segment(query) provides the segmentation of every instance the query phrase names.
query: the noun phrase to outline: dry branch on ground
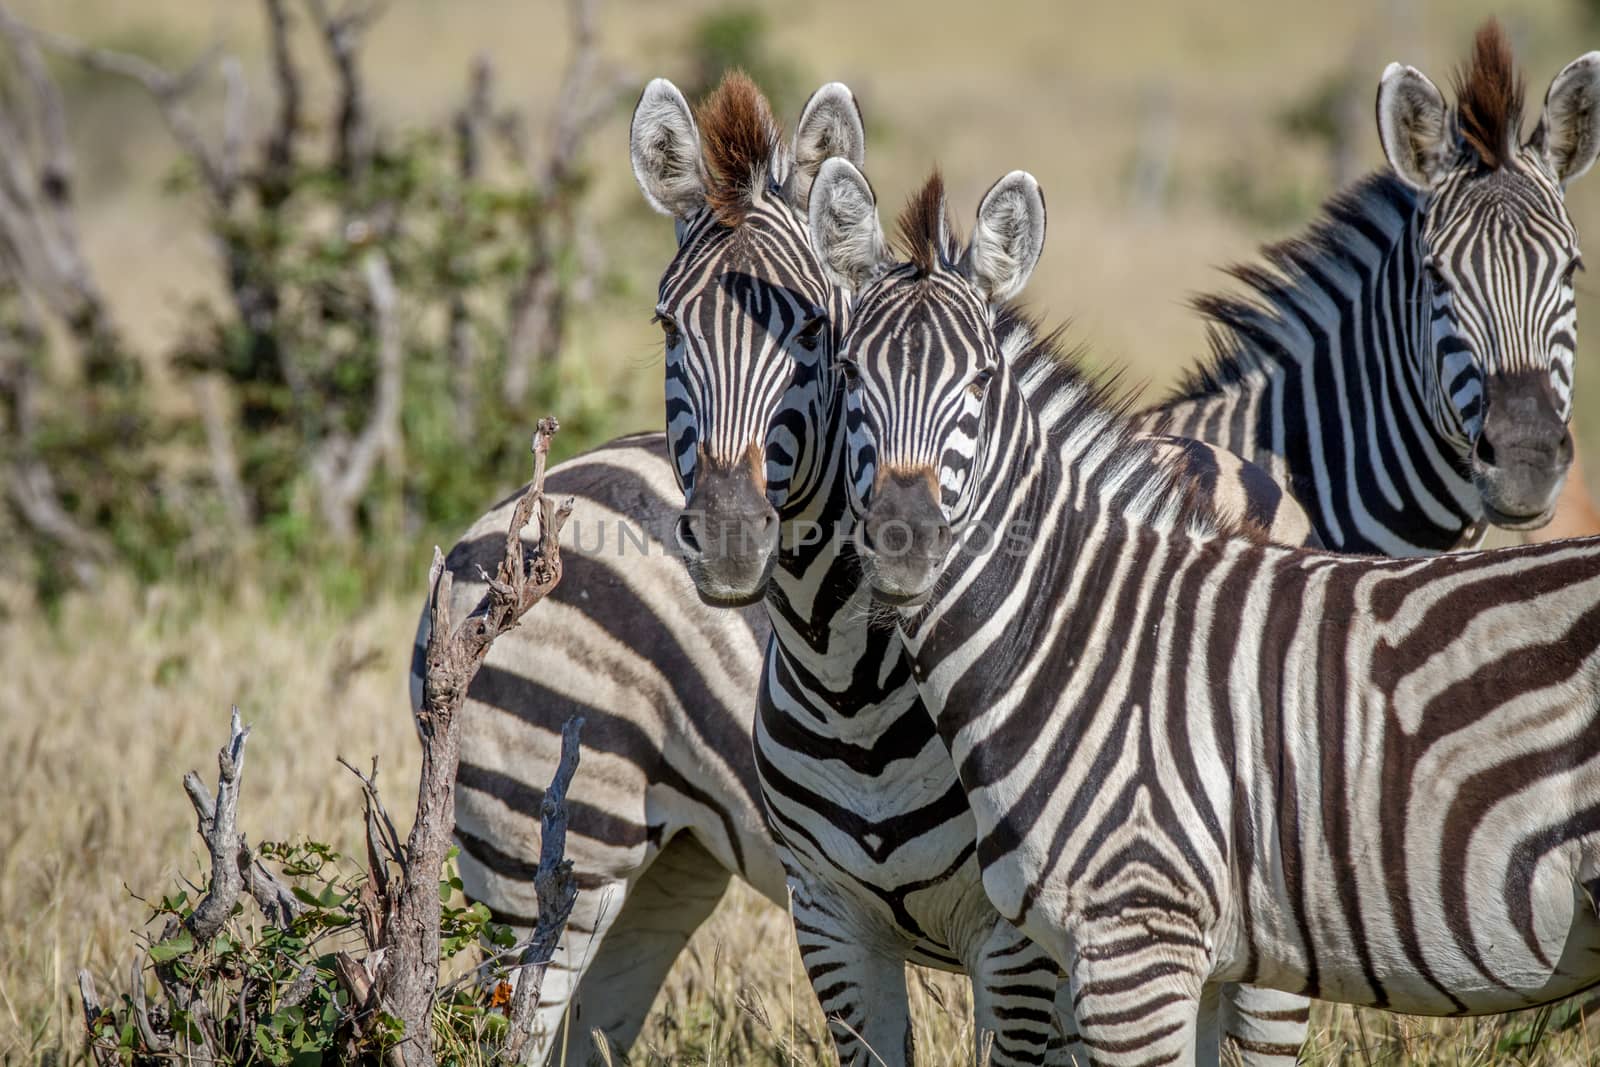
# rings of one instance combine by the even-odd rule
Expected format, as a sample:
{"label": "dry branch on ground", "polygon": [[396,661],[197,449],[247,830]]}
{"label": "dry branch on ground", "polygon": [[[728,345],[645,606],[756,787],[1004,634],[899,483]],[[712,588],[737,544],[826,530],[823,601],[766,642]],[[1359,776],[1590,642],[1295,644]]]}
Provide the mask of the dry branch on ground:
{"label": "dry branch on ground", "polygon": [[[451,577],[437,548],[429,575],[432,628],[426,654],[424,702],[415,714],[423,755],[415,822],[404,843],[378,794],[376,761],[367,775],[344,763],[362,782],[366,822],[367,868],[357,903],[364,953],[343,949],[332,954],[334,975],[346,994],[342,1023],[345,1056],[363,1048],[386,1047],[387,1061],[420,1067],[435,1063],[432,1025],[439,984],[441,949],[441,879],[454,827],[454,781],[459,758],[459,713],[472,680],[496,639],[521,621],[562,579],[559,537],[573,502],[551,502],[542,490],[555,419],[542,419],[533,441],[535,476],[514,510],[500,564],[476,610],[458,623],[449,616]],[[308,959],[281,991],[255,990],[271,1002],[249,1005],[250,983],[241,986],[236,1014],[219,1018],[213,997],[185,961],[208,950],[228,929],[243,895],[249,894],[272,924],[289,931],[302,907],[294,891],[254,856],[239,825],[240,792],[248,730],[233,709],[228,743],[218,752],[219,775],[214,797],[193,771],[183,779],[210,862],[210,884],[191,912],[170,915],[151,951],[133,961],[127,1015],[145,1052],[209,1063],[233,1062],[248,1021],[263,1012],[295,1006],[310,995],[316,977]],[[564,860],[565,796],[578,763],[579,719],[564,728],[562,756],[540,811],[546,833],[537,880],[541,918],[516,967],[526,972],[512,1004],[501,1050],[502,1062],[517,1063],[532,1032],[540,982],[576,897],[570,862]],[[101,1038],[107,1013],[86,970],[78,981],[92,1056],[100,1063],[115,1063],[117,1052]],[[154,1008],[148,1002],[144,978],[150,960],[165,1002]],[[399,1041],[388,1041],[384,1028],[391,1019],[399,1022]],[[523,531],[536,520],[535,533],[526,543]]]}

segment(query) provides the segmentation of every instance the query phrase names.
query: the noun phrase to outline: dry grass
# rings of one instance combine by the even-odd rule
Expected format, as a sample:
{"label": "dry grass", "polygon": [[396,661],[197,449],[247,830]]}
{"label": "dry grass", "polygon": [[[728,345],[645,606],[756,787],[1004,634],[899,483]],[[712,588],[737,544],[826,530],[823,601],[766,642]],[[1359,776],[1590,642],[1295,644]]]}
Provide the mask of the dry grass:
{"label": "dry grass", "polygon": [[[208,775],[229,704],[236,701],[254,726],[241,809],[243,827],[253,840],[309,835],[353,851],[360,835],[358,788],[333,758],[379,755],[389,804],[398,813],[410,806],[418,766],[404,678],[416,607],[409,599],[385,598],[351,620],[309,604],[279,613],[238,589],[227,607],[212,598],[136,594],[119,586],[95,600],[70,600],[55,627],[13,617],[0,625],[0,676],[6,679],[7,708],[0,720],[0,780],[7,784],[6,818],[0,824],[0,1064],[78,1061],[78,1014],[71,976],[80,964],[120,989],[145,910],[135,897],[158,895],[201,868],[190,810],[179,785],[183,771],[196,767]],[[823,1023],[798,964],[785,913],[738,886],[693,941],[662,995],[635,1063],[792,1067],[826,1063]],[[1312,1063],[1475,1065],[1514,1061],[1503,1042],[1526,1040],[1538,1024],[1530,1015],[1455,1023],[1319,1008]],[[965,1064],[971,1044],[970,1003],[960,981],[919,970],[910,977],[922,1062],[941,1067]],[[1523,1063],[1545,1066],[1598,1062],[1583,1029],[1546,1036]]]}

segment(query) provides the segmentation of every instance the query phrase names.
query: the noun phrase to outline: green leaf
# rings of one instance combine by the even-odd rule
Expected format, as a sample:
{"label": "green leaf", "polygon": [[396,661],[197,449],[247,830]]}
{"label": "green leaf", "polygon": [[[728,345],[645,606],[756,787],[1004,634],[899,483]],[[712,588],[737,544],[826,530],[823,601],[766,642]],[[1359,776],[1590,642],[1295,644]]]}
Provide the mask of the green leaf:
{"label": "green leaf", "polygon": [[152,945],[149,951],[150,958],[157,964],[164,964],[172,961],[194,949],[194,941],[188,930],[181,930],[177,935]]}
{"label": "green leaf", "polygon": [[335,908],[348,899],[351,894],[339,893],[329,884],[317,898],[317,903],[324,908]]}

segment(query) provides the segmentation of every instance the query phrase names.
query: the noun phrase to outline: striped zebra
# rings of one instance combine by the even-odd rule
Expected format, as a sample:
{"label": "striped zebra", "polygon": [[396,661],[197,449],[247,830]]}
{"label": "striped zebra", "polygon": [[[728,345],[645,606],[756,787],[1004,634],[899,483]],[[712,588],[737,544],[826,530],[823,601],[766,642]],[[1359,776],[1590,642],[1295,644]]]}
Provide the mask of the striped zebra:
{"label": "striped zebra", "polygon": [[1213,321],[1214,358],[1139,423],[1220,445],[1259,464],[1307,506],[1323,545],[1341,551],[1411,556],[1480,545],[1490,523],[1513,530],[1547,524],[1573,456],[1570,421],[1576,329],[1573,275],[1580,267],[1576,232],[1564,205],[1564,186],[1587,169],[1595,155],[1596,72],[1592,53],[1567,66],[1551,83],[1538,127],[1525,143],[1520,135],[1523,86],[1503,31],[1492,19],[1478,31],[1471,60],[1457,76],[1453,110],[1432,82],[1415,69],[1392,63],[1381,77],[1376,106],[1380,139],[1390,165],[1334,199],[1307,236],[1265,249],[1266,264],[1234,267],[1247,297],[1201,297],[1196,306]]}
{"label": "striped zebra", "polygon": [[978,854],[990,899],[1069,971],[1078,1031],[1095,1065],[1193,1063],[1200,1038],[1197,1011],[1210,984],[1240,980],[1333,1000],[1424,1014],[1492,1013],[1548,1002],[1600,981],[1600,539],[1413,560],[1378,560],[1274,546],[1211,515],[1135,434],[1132,421],[1046,339],[1028,352],[1002,359],[994,303],[1023,285],[1042,247],[1044,204],[1035,182],[1017,171],[990,190],[966,248],[951,241],[940,184],[932,180],[900,220],[905,262],[886,253],[866,182],[847,161],[829,161],[818,175],[809,211],[830,220],[818,255],[864,281],[838,356],[847,394],[849,480],[864,576],[895,615],[919,689],[951,753],[979,827]]}

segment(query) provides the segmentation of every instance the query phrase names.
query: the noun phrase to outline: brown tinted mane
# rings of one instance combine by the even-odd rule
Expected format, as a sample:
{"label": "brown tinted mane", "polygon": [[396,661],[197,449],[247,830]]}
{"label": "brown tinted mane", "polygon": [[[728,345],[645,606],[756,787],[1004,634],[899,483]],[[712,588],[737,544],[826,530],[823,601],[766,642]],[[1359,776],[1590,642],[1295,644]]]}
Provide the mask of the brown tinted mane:
{"label": "brown tinted mane", "polygon": [[1477,31],[1471,61],[1456,73],[1454,83],[1457,99],[1457,129],[1463,140],[1473,148],[1486,167],[1498,168],[1515,152],[1520,133],[1524,86],[1520,74],[1516,71],[1510,43],[1498,21],[1490,17]]}
{"label": "brown tinted mane", "polygon": [[910,198],[897,220],[898,240],[902,252],[917,269],[924,274],[932,272],[938,264],[941,253],[945,251],[942,245],[950,232],[945,215],[945,192],[941,173],[935,168],[922,188]]}
{"label": "brown tinted mane", "polygon": [[705,160],[709,174],[707,203],[722,224],[733,228],[743,222],[782,145],[782,135],[764,95],[743,71],[733,70],[726,73],[718,87],[702,103],[695,117],[701,133]]}

